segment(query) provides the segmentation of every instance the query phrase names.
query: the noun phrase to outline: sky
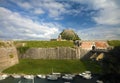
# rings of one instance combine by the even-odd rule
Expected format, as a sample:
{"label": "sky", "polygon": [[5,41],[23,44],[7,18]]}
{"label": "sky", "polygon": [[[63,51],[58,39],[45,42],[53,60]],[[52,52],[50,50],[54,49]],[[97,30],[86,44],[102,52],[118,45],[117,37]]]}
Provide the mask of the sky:
{"label": "sky", "polygon": [[53,39],[57,38],[60,33],[65,29],[71,29],[75,31],[82,40],[120,40],[120,0],[0,0],[0,40],[46,40]]}

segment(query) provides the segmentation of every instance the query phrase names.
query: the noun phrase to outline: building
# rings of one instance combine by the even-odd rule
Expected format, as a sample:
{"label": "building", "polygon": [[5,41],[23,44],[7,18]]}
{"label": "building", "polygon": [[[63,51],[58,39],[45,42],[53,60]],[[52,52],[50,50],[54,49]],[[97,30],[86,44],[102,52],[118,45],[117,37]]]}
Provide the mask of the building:
{"label": "building", "polygon": [[94,42],[89,41],[86,41],[82,42],[80,47],[83,49],[88,50],[92,50],[93,45],[94,47]]}
{"label": "building", "polygon": [[95,48],[98,49],[106,49],[110,46],[106,43],[108,42],[101,41],[97,41],[99,42],[95,42]]}
{"label": "building", "polygon": [[81,48],[87,50],[91,50],[95,49],[104,50],[108,49],[109,46],[107,42],[105,41],[82,41],[81,45],[80,46]]}

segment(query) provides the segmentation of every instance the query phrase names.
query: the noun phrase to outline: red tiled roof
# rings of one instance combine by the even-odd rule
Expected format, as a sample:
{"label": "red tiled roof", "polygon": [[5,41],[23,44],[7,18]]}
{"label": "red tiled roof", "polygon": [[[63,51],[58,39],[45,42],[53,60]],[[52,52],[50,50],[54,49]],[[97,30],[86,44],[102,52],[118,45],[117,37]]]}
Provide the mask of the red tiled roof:
{"label": "red tiled roof", "polygon": [[95,46],[98,48],[107,48],[107,43],[105,42],[95,42]]}
{"label": "red tiled roof", "polygon": [[94,41],[96,42],[90,41],[84,41],[86,42],[82,42],[81,47],[83,49],[89,49],[87,50],[92,49],[92,46],[95,46],[96,49],[107,49],[108,45],[107,42],[101,41]]}
{"label": "red tiled roof", "polygon": [[81,46],[83,49],[86,48],[91,48],[91,47],[93,44],[93,42],[82,42]]}

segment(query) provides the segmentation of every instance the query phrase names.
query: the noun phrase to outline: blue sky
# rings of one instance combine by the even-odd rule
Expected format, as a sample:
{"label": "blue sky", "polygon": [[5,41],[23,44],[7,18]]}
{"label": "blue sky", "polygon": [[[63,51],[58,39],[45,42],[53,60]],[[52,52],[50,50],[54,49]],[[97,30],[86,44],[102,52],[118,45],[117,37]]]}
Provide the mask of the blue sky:
{"label": "blue sky", "polygon": [[0,0],[0,39],[7,40],[48,40],[52,38],[57,38],[60,32],[64,29],[73,29],[78,35],[82,40],[111,40],[120,39],[120,0]]}

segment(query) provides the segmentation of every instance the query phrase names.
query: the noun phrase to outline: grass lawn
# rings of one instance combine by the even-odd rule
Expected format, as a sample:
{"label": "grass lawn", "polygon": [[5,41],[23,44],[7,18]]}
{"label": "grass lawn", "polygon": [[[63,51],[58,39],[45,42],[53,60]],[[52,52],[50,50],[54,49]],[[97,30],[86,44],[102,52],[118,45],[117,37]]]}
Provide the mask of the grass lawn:
{"label": "grass lawn", "polygon": [[9,74],[14,73],[18,73],[22,74],[20,73],[29,74],[47,74],[52,72],[52,68],[53,70],[53,72],[69,73],[78,73],[82,72],[86,70],[89,70],[93,72],[94,73],[99,73],[101,72],[101,68],[100,67],[97,63],[89,61],[72,60],[49,60],[33,59],[24,59],[20,60],[20,63],[15,65],[15,66],[9,68],[3,71],[5,73],[11,73]]}
{"label": "grass lawn", "polygon": [[73,42],[69,41],[16,41],[15,44],[22,43],[26,43],[26,45],[24,46],[32,48],[31,47],[39,48],[43,48],[56,47],[73,47],[74,46]]}
{"label": "grass lawn", "polygon": [[26,46],[22,47],[23,46],[17,47],[17,49],[19,52],[19,53],[23,54],[30,48],[49,48],[62,47],[74,47],[74,46],[73,42],[69,41],[17,41],[16,40],[15,45],[22,43],[25,43],[25,45]]}
{"label": "grass lawn", "polygon": [[112,41],[108,41],[108,44],[112,46],[120,46],[120,40],[110,40]]}

